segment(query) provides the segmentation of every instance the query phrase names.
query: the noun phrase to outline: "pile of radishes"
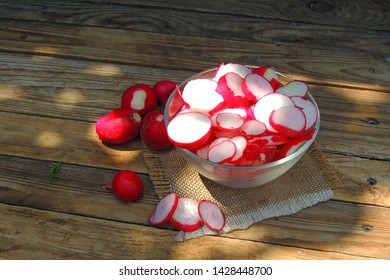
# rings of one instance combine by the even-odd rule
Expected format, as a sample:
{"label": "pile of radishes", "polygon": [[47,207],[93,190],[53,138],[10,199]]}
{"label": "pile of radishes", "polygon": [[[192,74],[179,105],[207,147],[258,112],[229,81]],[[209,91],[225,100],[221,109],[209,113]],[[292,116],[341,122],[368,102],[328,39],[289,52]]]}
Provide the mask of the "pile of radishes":
{"label": "pile of radishes", "polygon": [[169,139],[175,146],[189,150],[202,158],[215,163],[239,166],[250,166],[268,163],[288,156],[295,152],[301,145],[313,138],[318,114],[316,105],[307,97],[308,85],[304,82],[295,80],[283,85],[273,68],[264,66],[253,69],[239,64],[230,63],[220,65],[212,78],[201,78],[190,80],[181,91],[180,97],[183,104],[178,113],[170,120],[167,129]]}
{"label": "pile of radishes", "polygon": [[218,206],[218,205],[211,201],[205,200],[201,200],[199,201],[195,199],[187,197],[180,197],[175,193],[171,193],[162,198],[156,207],[154,212],[151,213],[149,220],[152,225],[159,226],[169,223],[176,229],[187,232],[191,232],[201,228],[203,224],[212,230],[219,231],[223,229],[225,225],[225,215]]}

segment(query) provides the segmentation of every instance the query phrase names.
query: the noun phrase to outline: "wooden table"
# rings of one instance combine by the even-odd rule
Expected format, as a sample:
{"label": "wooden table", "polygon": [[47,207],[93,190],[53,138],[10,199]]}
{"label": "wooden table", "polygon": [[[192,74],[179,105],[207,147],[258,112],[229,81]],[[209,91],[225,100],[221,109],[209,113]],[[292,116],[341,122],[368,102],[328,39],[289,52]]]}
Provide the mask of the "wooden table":
{"label": "wooden table", "polygon": [[[108,0],[52,1],[0,0],[0,259],[390,259],[390,5],[388,1],[291,1],[208,1],[206,6],[199,1],[134,1]],[[118,106],[122,91],[136,83],[152,84],[163,79],[170,79],[178,83],[196,72],[218,66],[222,61],[256,65],[270,65],[293,78],[307,81],[321,111],[322,122],[317,141],[325,157],[343,176],[343,187],[335,190],[335,198],[290,216],[266,220],[247,229],[216,237],[202,237],[179,243],[174,240],[178,232],[170,227],[157,228],[150,225],[148,219],[158,200],[142,157],[142,144],[139,139],[115,148],[103,145],[95,136],[94,123],[100,117]],[[121,168],[138,172],[145,184],[144,196],[138,202],[126,204],[119,202],[112,193],[102,188]],[[49,181],[49,167],[62,160],[59,180]]]}

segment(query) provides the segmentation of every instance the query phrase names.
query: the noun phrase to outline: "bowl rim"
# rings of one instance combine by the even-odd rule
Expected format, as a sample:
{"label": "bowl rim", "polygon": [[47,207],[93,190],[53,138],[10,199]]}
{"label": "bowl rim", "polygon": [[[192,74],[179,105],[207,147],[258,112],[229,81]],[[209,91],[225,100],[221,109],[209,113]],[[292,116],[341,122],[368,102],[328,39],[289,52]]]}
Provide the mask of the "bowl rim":
{"label": "bowl rim", "polygon": [[[309,99],[313,102],[317,109],[317,120],[315,124],[316,130],[314,134],[312,139],[308,141],[292,154],[288,156],[281,159],[264,164],[261,164],[249,166],[238,166],[215,163],[200,157],[194,153],[189,150],[178,147],[174,145],[174,149],[175,148],[194,159],[208,165],[219,168],[231,170],[243,170],[248,171],[253,170],[266,169],[281,165],[284,163],[289,161],[296,157],[300,156],[304,152],[310,147],[316,138],[319,132],[320,126],[320,113],[319,108],[314,98],[308,90],[307,94]],[[168,99],[165,106],[164,111],[164,122],[166,127],[168,127],[169,121],[169,113],[168,109],[169,105],[176,94],[179,94],[177,89],[183,87],[187,83],[195,78],[206,74],[211,72],[215,72],[219,67],[214,67],[194,74],[179,84],[175,90],[172,93]],[[282,77],[288,81],[293,81],[293,79],[288,76],[277,71],[275,71],[278,76]],[[244,65],[250,69],[254,69],[259,66]]]}

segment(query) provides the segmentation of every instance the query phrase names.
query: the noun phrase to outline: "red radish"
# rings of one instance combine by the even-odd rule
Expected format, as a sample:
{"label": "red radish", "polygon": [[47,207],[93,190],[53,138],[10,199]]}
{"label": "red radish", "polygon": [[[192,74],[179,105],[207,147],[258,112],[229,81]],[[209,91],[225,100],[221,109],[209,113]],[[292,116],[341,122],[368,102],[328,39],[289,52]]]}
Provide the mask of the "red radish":
{"label": "red radish", "polygon": [[172,143],[176,145],[177,147],[195,150],[205,145],[210,138],[212,134],[212,124],[210,118],[205,114],[198,112],[188,112],[184,113],[178,114],[169,122],[167,129],[168,137]]}
{"label": "red radish", "polygon": [[289,137],[295,137],[299,136],[304,132],[306,125],[306,119],[304,114],[302,110],[294,106],[286,106],[275,110],[271,113],[269,122],[272,127],[273,128],[280,133]]}
{"label": "red radish", "polygon": [[217,69],[213,78],[214,81],[218,81],[221,77],[228,73],[232,72],[235,73],[239,75],[243,78],[247,75],[251,73],[251,70],[247,67],[243,65],[239,64],[231,63],[227,63],[229,64],[221,64],[218,69]]}
{"label": "red radish", "polygon": [[147,113],[155,109],[157,105],[157,97],[155,92],[152,87],[145,84],[137,84],[132,86],[125,90],[125,91],[122,95],[121,103],[121,107],[131,109],[139,113],[143,117]]}
{"label": "red radish", "polygon": [[230,139],[230,141],[234,143],[236,148],[236,152],[234,156],[229,162],[229,163],[239,165],[240,163],[243,159],[243,155],[248,143],[247,142],[246,138],[242,136],[236,136]]}
{"label": "red radish", "polygon": [[175,193],[170,193],[160,200],[156,207],[154,212],[152,212],[149,219],[150,223],[157,226],[162,225],[170,221],[178,205],[179,198],[177,194]]}
{"label": "red radish", "polygon": [[218,86],[216,90],[218,93],[222,95],[225,101],[227,107],[244,107],[248,105],[250,101],[249,100],[242,90],[242,86],[243,78],[238,74],[233,72],[229,72],[223,76],[218,80]]}
{"label": "red radish", "polygon": [[212,162],[219,163],[221,164],[227,162],[233,158],[235,156],[236,152],[236,148],[235,144],[231,141],[230,140],[226,140],[219,143],[210,147],[208,154],[208,160]]}
{"label": "red radish", "polygon": [[279,77],[273,68],[268,66],[261,66],[251,71],[253,74],[257,74],[262,76],[268,80],[275,91],[275,90],[283,85],[280,81]]}
{"label": "red radish", "polygon": [[199,215],[204,224],[212,230],[217,231],[219,231],[223,229],[225,225],[226,221],[225,216],[223,212],[218,206],[218,205],[213,202],[205,200],[203,200],[199,202],[198,209]]}
{"label": "red radish", "polygon": [[269,122],[270,116],[273,111],[282,107],[287,106],[295,106],[295,105],[291,98],[283,94],[272,93],[267,95],[266,95],[258,101],[255,105],[253,109],[253,114],[256,119],[261,122],[265,124],[268,130],[272,132],[278,132],[272,128]]}
{"label": "red radish", "polygon": [[187,83],[182,93],[182,98],[188,105],[191,110],[204,113],[211,113],[223,107],[224,103],[224,99],[220,94],[216,92],[217,82],[207,79],[196,79]]}
{"label": "red radish", "polygon": [[139,133],[141,125],[142,120],[140,115],[132,110],[128,109],[119,108],[114,110],[102,117],[96,122],[95,126],[95,130],[100,140],[107,143],[116,144],[121,144],[130,141],[136,137]]}
{"label": "red radish", "polygon": [[164,150],[170,148],[172,144],[169,139],[167,134],[167,130],[164,123],[164,114],[159,111],[152,111],[147,113],[144,118],[141,126],[140,133],[141,138],[146,145],[151,148],[157,150]]}
{"label": "red radish", "polygon": [[172,226],[177,229],[182,231],[189,232],[194,231],[202,227],[202,223],[198,211],[199,202],[192,198],[188,198],[182,197],[178,199],[178,204],[174,213],[172,217],[171,222]]}
{"label": "red radish", "polygon": [[216,117],[216,119],[217,127],[221,129],[221,130],[230,131],[239,129],[244,123],[244,118],[242,117],[238,114],[225,112],[226,113],[218,113]]}
{"label": "red radish", "polygon": [[162,81],[158,81],[153,87],[154,90],[157,97],[157,99],[158,103],[162,104],[163,107],[165,107],[167,101],[170,95],[176,87],[177,86],[176,83],[170,80],[160,80]]}
{"label": "red radish", "polygon": [[248,74],[244,79],[242,85],[242,90],[247,97],[252,101],[256,102],[264,96],[270,93],[273,93],[273,89],[271,85],[268,80],[261,76],[256,74]]}
{"label": "red radish", "polygon": [[176,91],[177,91],[173,96],[170,102],[170,105],[167,111],[168,117],[170,119],[171,119],[179,112],[189,108],[189,105],[183,100],[180,88],[178,87],[176,87]]}
{"label": "red radish", "polygon": [[292,81],[287,84],[277,89],[276,92],[279,93],[285,94],[289,96],[305,96],[308,90],[308,88],[307,84],[301,81]]}
{"label": "red radish", "polygon": [[265,132],[267,128],[266,128],[265,124],[257,120],[247,120],[240,128],[241,130],[246,136],[251,137],[259,136]]}
{"label": "red radish", "polygon": [[122,201],[126,202],[130,202],[138,200],[142,195],[144,190],[143,183],[139,176],[135,173],[129,170],[124,170],[117,172],[113,179],[112,184],[112,189],[116,196]]}
{"label": "red radish", "polygon": [[318,114],[317,108],[312,101],[305,97],[295,96],[293,96],[292,99],[296,106],[302,109],[304,114],[305,114],[306,120],[306,125],[305,130],[306,130],[313,126],[317,120]]}

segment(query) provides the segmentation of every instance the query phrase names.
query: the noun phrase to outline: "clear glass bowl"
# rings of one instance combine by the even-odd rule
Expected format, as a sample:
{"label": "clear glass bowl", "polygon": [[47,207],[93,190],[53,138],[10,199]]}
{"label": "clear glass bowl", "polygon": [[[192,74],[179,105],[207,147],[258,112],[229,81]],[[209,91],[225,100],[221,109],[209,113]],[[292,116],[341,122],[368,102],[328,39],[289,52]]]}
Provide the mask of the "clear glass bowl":
{"label": "clear glass bowl", "polygon": [[[286,172],[300,160],[312,144],[317,136],[320,126],[320,114],[317,104],[311,94],[308,91],[307,96],[317,107],[318,116],[315,124],[316,130],[312,139],[304,144],[295,152],[289,156],[282,159],[261,165],[249,166],[233,166],[215,163],[204,159],[200,157],[188,150],[176,147],[180,153],[192,168],[194,168],[197,172],[213,181],[222,185],[234,188],[246,188],[260,186],[277,178]],[[166,126],[179,110],[183,104],[180,98],[178,98],[178,92],[176,89],[171,95],[167,102],[164,114],[164,121]],[[212,68],[196,74],[184,81],[179,86],[181,91],[188,82],[194,79],[205,78],[212,78],[217,68]],[[282,83],[285,84],[293,79],[277,72]],[[247,67],[256,68],[253,65]]]}

